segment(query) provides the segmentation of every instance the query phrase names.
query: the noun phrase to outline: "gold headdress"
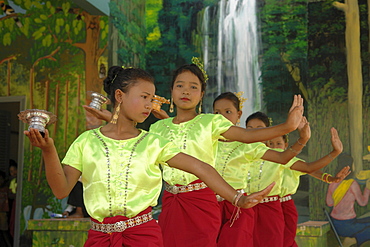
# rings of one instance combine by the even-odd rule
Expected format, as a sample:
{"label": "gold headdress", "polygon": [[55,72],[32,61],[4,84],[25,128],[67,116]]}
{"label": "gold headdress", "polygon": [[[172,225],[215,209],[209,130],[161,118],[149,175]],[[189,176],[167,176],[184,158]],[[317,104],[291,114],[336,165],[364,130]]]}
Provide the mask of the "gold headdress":
{"label": "gold headdress", "polygon": [[240,103],[239,106],[239,110],[242,110],[243,106],[243,103],[248,99],[241,96],[245,93],[242,91],[238,91],[240,92],[234,92],[234,93],[238,98]]}
{"label": "gold headdress", "polygon": [[207,82],[208,78],[208,76],[205,70],[204,71],[204,66],[203,64],[198,57],[192,57],[192,58],[191,62],[197,66],[202,72],[204,77],[205,83]]}
{"label": "gold headdress", "polygon": [[271,117],[268,117],[270,127],[271,126],[272,126],[273,121]]}
{"label": "gold headdress", "polygon": [[128,67],[127,67],[123,65],[120,67],[123,69],[132,69],[134,68],[130,66]]}

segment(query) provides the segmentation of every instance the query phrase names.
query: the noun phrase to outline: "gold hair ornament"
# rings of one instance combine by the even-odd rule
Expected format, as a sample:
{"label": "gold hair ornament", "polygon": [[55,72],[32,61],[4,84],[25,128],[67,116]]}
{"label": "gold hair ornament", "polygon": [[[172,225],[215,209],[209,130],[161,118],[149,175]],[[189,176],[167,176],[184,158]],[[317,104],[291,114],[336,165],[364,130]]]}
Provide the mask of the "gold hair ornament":
{"label": "gold hair ornament", "polygon": [[237,97],[238,98],[240,103],[239,106],[239,110],[242,110],[244,102],[248,99],[241,96],[245,93],[242,91],[238,91],[240,92],[234,92],[234,93]]}
{"label": "gold hair ornament", "polygon": [[198,57],[192,57],[192,58],[191,62],[197,66],[201,71],[203,74],[204,78],[204,82],[206,83],[208,79],[208,76],[205,70],[204,71],[204,66],[203,64]]}
{"label": "gold hair ornament", "polygon": [[270,117],[268,117],[269,123],[271,127],[273,123],[273,121],[271,117]]}
{"label": "gold hair ornament", "polygon": [[122,67],[121,65],[122,69],[132,69],[134,67],[125,67],[123,64]]}
{"label": "gold hair ornament", "polygon": [[158,111],[160,111],[162,104],[170,104],[170,100],[167,99],[163,97],[156,95],[154,95],[152,102],[152,108]]}

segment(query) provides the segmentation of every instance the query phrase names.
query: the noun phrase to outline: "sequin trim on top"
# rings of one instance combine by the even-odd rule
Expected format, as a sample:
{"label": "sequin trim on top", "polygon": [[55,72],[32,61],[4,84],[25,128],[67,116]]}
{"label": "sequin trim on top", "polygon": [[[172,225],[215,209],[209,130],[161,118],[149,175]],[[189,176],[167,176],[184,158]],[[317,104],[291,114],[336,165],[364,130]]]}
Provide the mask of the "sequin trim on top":
{"label": "sequin trim on top", "polygon": [[[109,213],[110,217],[113,217],[112,208],[111,184],[111,169],[110,156],[109,149],[106,143],[103,139],[97,132],[94,128],[93,132],[95,136],[99,139],[104,147],[107,160],[107,188],[109,203]],[[124,203],[123,207],[124,207],[123,215],[126,216],[127,210],[126,206],[127,206],[128,185],[128,177],[129,171],[131,164],[133,155],[138,145],[148,134],[149,133],[146,133],[136,141],[131,150],[127,165],[125,180],[126,178],[125,186],[125,190]]]}
{"label": "sequin trim on top", "polygon": [[[195,122],[192,123],[188,125],[185,130],[180,130],[180,133],[185,133],[183,140],[183,144],[181,148],[181,146],[178,148],[185,150],[187,146],[186,144],[187,140],[188,133],[191,128],[193,128],[196,123],[200,121],[200,119],[204,116],[199,116],[199,118],[193,121]],[[174,139],[174,133],[173,135],[174,130],[168,125],[163,122],[162,121],[163,126],[167,128],[170,134],[170,136],[169,140],[172,142]]]}
{"label": "sequin trim on top", "polygon": [[[265,162],[264,160],[263,160],[260,165],[258,178],[259,180],[258,188],[257,191],[261,190],[260,189],[260,183],[262,175],[262,169]],[[251,183],[251,174],[249,170],[248,173],[248,191],[251,192],[250,181]]]}
{"label": "sequin trim on top", "polygon": [[[196,123],[198,123],[203,116],[199,116],[198,119],[194,120],[194,122],[188,125],[184,130],[180,130],[180,133],[185,133],[183,139],[183,143],[180,147],[179,146],[180,150],[185,150],[187,146],[187,140],[188,134],[191,128],[193,128]],[[164,121],[162,122],[163,126],[167,128],[170,135],[169,140],[169,141],[173,142],[175,138],[174,137],[174,130],[168,125],[164,123]],[[186,183],[186,180],[183,174],[183,182]],[[173,172],[173,170],[176,168],[171,168]]]}
{"label": "sequin trim on top", "polygon": [[235,147],[228,153],[227,158],[226,158],[222,168],[222,171],[220,175],[224,178],[224,175],[227,164],[230,158],[230,157],[234,151],[238,148],[244,144],[242,143],[241,143]]}

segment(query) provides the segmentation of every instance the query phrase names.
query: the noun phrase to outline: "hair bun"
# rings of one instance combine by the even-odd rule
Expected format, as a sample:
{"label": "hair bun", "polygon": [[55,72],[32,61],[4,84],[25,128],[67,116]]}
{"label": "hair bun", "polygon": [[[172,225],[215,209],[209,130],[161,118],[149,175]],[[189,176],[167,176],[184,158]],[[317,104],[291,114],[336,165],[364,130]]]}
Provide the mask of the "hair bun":
{"label": "hair bun", "polygon": [[111,93],[112,84],[114,81],[114,80],[120,72],[122,69],[122,67],[118,66],[113,66],[109,68],[107,76],[104,80],[103,84],[104,90],[109,96]]}

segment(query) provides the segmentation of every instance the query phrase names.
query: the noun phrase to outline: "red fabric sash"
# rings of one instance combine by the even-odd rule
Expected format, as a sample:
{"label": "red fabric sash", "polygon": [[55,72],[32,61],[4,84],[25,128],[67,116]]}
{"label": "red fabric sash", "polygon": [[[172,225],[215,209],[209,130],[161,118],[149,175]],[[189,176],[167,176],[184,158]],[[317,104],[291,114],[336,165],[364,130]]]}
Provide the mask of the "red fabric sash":
{"label": "red fabric sash", "polygon": [[219,202],[222,220],[222,224],[218,238],[217,247],[229,247],[231,246],[236,247],[240,247],[253,246],[253,240],[254,218],[254,211],[252,208],[246,209],[241,209],[239,216],[239,218],[235,220],[232,226],[230,227],[231,223],[231,219],[233,215],[235,208],[229,201],[223,200],[225,201]]}
{"label": "red fabric sash", "polygon": [[282,210],[280,200],[277,201],[264,203],[260,203],[253,207],[255,214],[254,241],[254,247],[268,247],[266,246],[283,247],[284,225],[284,218]]}
{"label": "red fabric sash", "polygon": [[[219,206],[214,193],[211,189],[206,188],[201,190],[184,193],[174,194],[165,191],[162,200],[162,211],[159,217],[159,224],[162,228],[164,244],[167,247],[215,247],[218,233],[221,223]],[[191,183],[201,183],[200,179]]]}
{"label": "red fabric sash", "polygon": [[284,232],[284,241],[283,246],[286,247],[298,247],[297,243],[295,241],[296,232],[298,220],[298,215],[296,207],[294,203],[294,200],[288,200],[290,201],[282,202],[281,204],[284,216],[285,225]]}
{"label": "red fabric sash", "polygon": [[[123,247],[121,246],[130,247],[163,247],[163,242],[161,230],[159,226],[155,220],[150,221],[134,227],[128,228],[122,232],[105,233],[93,230],[89,230],[88,234],[88,238],[84,246],[85,247],[103,247],[107,246],[112,247]],[[119,221],[124,221],[130,219],[124,216],[116,216],[114,217],[110,217],[104,218],[103,223],[106,224],[111,224],[115,223]],[[148,208],[142,212],[137,216],[149,213],[152,208]],[[93,222],[99,222],[94,219],[91,219]]]}

